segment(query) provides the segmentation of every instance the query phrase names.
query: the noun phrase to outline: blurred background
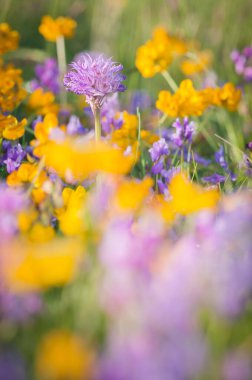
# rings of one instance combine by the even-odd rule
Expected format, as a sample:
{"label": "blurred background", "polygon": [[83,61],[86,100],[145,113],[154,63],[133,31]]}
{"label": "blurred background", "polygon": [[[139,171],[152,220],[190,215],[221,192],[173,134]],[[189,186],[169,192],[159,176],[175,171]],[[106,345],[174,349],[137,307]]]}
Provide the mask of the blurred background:
{"label": "blurred background", "polygon": [[21,50],[14,52],[15,58],[24,69],[24,76],[30,76],[30,62],[44,60],[44,55],[55,55],[55,45],[46,42],[37,30],[43,15],[48,14],[55,17],[60,15],[72,17],[79,23],[75,37],[67,42],[67,58],[69,63],[77,52],[85,50],[94,50],[103,52],[114,57],[114,59],[123,63],[128,77],[128,87],[135,88],[142,86],[151,91],[151,86],[157,87],[159,79],[151,80],[141,78],[135,68],[134,63],[136,49],[149,38],[154,27],[158,25],[164,25],[172,33],[185,37],[198,40],[202,48],[212,49],[214,56],[213,67],[223,80],[235,80],[234,69],[229,57],[232,50],[252,43],[252,32],[248,27],[252,19],[252,4],[250,0],[99,0],[0,0],[0,6],[1,22],[6,21],[21,34]]}

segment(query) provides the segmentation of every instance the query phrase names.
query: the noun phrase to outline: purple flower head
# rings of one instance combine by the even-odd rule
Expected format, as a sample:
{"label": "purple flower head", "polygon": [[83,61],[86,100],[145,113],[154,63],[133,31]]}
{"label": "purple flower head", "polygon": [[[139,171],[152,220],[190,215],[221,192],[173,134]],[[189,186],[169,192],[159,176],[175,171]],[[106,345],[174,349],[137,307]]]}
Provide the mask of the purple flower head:
{"label": "purple flower head", "polygon": [[195,131],[195,124],[193,121],[189,121],[188,117],[185,117],[182,121],[178,118],[172,125],[176,130],[171,137],[172,140],[174,144],[178,147],[182,147],[184,143],[189,142],[187,143],[192,143],[192,138]]}
{"label": "purple flower head", "polygon": [[252,60],[251,62],[252,54],[252,46],[248,46],[244,48],[242,52],[237,51],[239,50],[234,50],[231,54],[231,59],[233,62],[235,66],[235,70],[237,74],[241,75],[245,81],[246,82],[251,82],[252,80]]}
{"label": "purple flower head", "polygon": [[198,154],[199,153],[194,152],[193,155],[194,161],[198,164],[202,165],[203,166],[208,166],[211,162],[211,160],[209,159],[207,159]]}
{"label": "purple flower head", "polygon": [[144,109],[150,108],[152,103],[151,97],[146,92],[142,91],[135,91],[133,94],[130,105],[129,109],[131,113],[135,113],[137,109],[138,108],[143,110]]}
{"label": "purple flower head", "polygon": [[88,54],[82,54],[77,60],[72,62],[70,71],[64,76],[64,84],[68,91],[71,91],[79,95],[85,95],[87,100],[93,111],[93,107],[100,108],[107,96],[117,92],[123,92],[126,88],[122,83],[126,77],[120,73],[123,69],[123,66],[112,61],[112,59],[104,57],[103,55],[92,57]]}
{"label": "purple flower head", "polygon": [[26,155],[26,152],[25,152],[20,144],[14,145],[8,144],[10,145],[6,145],[7,148],[5,153],[4,156],[3,163],[6,164],[6,168],[8,173],[11,173],[17,169],[20,165],[22,161]]}
{"label": "purple flower head", "polygon": [[54,94],[58,94],[59,92],[59,72],[57,64],[57,61],[53,58],[47,58],[43,64],[39,64],[35,66],[35,73],[37,78],[35,79],[31,82],[31,86],[32,90],[34,90],[40,87],[41,87],[54,93]]}
{"label": "purple flower head", "polygon": [[152,148],[149,149],[149,151],[152,161],[155,162],[161,158],[161,156],[164,156],[168,154],[169,152],[168,144],[166,142],[164,138],[161,138],[161,139],[154,143],[152,147]]}

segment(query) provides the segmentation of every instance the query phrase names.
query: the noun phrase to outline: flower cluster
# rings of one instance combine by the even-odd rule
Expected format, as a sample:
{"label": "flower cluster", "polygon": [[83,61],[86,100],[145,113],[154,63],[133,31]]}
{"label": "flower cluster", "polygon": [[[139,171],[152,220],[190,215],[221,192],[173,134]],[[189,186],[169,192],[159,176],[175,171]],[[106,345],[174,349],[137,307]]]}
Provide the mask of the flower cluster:
{"label": "flower cluster", "polygon": [[252,80],[252,48],[251,46],[247,46],[240,52],[237,50],[232,51],[231,55],[231,59],[233,62],[235,66],[235,70],[238,75],[242,76],[246,83],[247,82],[251,82]]}
{"label": "flower cluster", "polygon": [[39,31],[43,36],[46,40],[53,42],[54,42],[60,37],[70,38],[73,37],[75,29],[77,25],[75,21],[72,19],[68,17],[59,17],[55,19],[54,20],[51,16],[47,15],[42,18],[42,21],[40,26],[39,27]]}
{"label": "flower cluster", "polygon": [[185,53],[187,49],[186,43],[182,39],[168,34],[164,28],[160,27],[154,30],[153,34],[152,39],[147,41],[144,45],[139,47],[137,51],[136,58],[136,66],[142,75],[147,78],[152,77],[156,74],[165,71],[171,63],[175,57]]}

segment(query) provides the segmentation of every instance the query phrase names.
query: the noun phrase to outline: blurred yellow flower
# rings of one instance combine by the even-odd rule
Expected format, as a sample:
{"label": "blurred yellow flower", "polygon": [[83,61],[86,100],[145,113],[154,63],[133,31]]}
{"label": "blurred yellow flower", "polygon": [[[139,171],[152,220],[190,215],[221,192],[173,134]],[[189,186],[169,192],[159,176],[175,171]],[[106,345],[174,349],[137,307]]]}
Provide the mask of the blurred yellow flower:
{"label": "blurred yellow flower", "polygon": [[234,85],[231,83],[226,83],[222,88],[216,89],[217,103],[217,104],[226,108],[230,111],[236,111],[238,107],[241,97],[241,91],[240,89],[236,89]]}
{"label": "blurred yellow flower", "polygon": [[151,188],[153,185],[153,180],[149,177],[145,177],[142,181],[132,180],[124,180],[119,186],[116,193],[115,198],[115,202],[118,207],[122,210],[129,211],[134,211],[140,208],[143,202],[147,197],[150,193]]}
{"label": "blurred yellow flower", "polygon": [[9,51],[17,49],[19,41],[19,33],[16,31],[12,30],[9,24],[5,23],[0,23],[0,54],[3,54]]}
{"label": "blurred yellow flower", "polygon": [[52,226],[46,226],[39,222],[38,222],[34,224],[29,232],[29,239],[32,241],[40,243],[48,241],[52,239],[55,235],[55,231]]}
{"label": "blurred yellow flower", "polygon": [[37,230],[34,235],[36,241],[32,241],[25,239],[18,239],[9,243],[6,247],[2,247],[1,254],[4,258],[3,263],[3,282],[14,292],[26,292],[42,290],[55,286],[61,286],[71,281],[76,274],[81,256],[83,252],[83,247],[79,240],[67,238],[55,238],[44,241],[40,231]]}
{"label": "blurred yellow flower", "polygon": [[153,34],[152,39],[147,41],[144,45],[140,46],[137,50],[136,57],[136,66],[142,75],[142,76],[147,78],[152,77],[156,74],[166,70],[176,56],[180,55],[185,53],[187,49],[185,42],[179,38],[169,35],[163,27],[159,27],[154,30]]}
{"label": "blurred yellow flower", "polygon": [[206,50],[204,51],[200,51],[192,53],[193,57],[191,58],[185,59],[181,64],[181,69],[183,73],[187,76],[193,76],[193,75],[207,70],[210,66],[212,62],[212,54],[210,51]]}
{"label": "blurred yellow flower", "polygon": [[44,91],[41,87],[32,92],[29,98],[28,105],[29,108],[34,112],[39,115],[45,115],[49,113],[53,113],[57,115],[59,108],[58,104],[55,103],[55,97],[53,93],[48,91],[48,92]]}
{"label": "blurred yellow flower", "polygon": [[[133,114],[130,114],[124,110],[123,115],[123,123],[120,129],[114,130],[111,134],[111,142],[115,144],[119,147],[125,150],[129,147],[131,147],[132,153],[135,154],[138,146],[138,120],[137,116]],[[140,130],[140,139],[148,145],[151,145],[160,138],[155,134],[150,131],[144,130]]]}
{"label": "blurred yellow flower", "polygon": [[19,122],[18,121],[15,117],[11,115],[5,116],[0,114],[0,137],[4,137],[6,139],[11,140],[15,140],[23,136],[25,132],[25,127],[27,123],[27,122],[26,118]]}
{"label": "blurred yellow flower", "polygon": [[59,17],[55,19],[48,15],[47,15],[42,18],[42,19],[41,23],[39,27],[39,31],[43,36],[46,40],[53,42],[54,42],[60,37],[70,38],[73,37],[77,24],[74,20],[68,17]]}
{"label": "blurred yellow flower", "polygon": [[198,211],[204,209],[210,209],[215,208],[220,198],[220,193],[216,188],[206,189],[189,181],[183,173],[179,173],[174,176],[171,181],[169,186],[169,190],[171,197],[171,206],[174,212],[183,215],[187,215]]}
{"label": "blurred yellow flower", "polygon": [[36,362],[36,369],[39,378],[43,380],[87,380],[92,378],[92,374],[95,357],[93,352],[87,347],[79,337],[68,331],[64,330],[55,330],[50,332],[42,338],[37,351]]}
{"label": "blurred yellow flower", "polygon": [[98,172],[102,172],[116,174],[124,174],[130,171],[131,167],[133,164],[133,157],[124,155],[121,149],[118,149],[104,142],[85,141],[81,138],[66,138],[63,142],[59,143],[51,141],[45,146],[44,151],[45,162],[46,166],[55,170],[57,174],[69,181],[77,180],[80,181],[85,179],[90,175]]}
{"label": "blurred yellow flower", "polygon": [[4,66],[0,64],[0,106],[1,112],[10,112],[14,110],[18,105],[26,96],[26,91],[22,87],[23,80],[21,76],[22,72],[21,70],[17,69],[12,65],[8,65]]}
{"label": "blurred yellow flower", "polygon": [[60,229],[64,234],[68,236],[72,236],[77,235],[84,232],[85,228],[85,222],[83,212],[83,208],[85,204],[86,196],[86,190],[81,186],[79,186],[74,190],[70,188],[65,188],[62,193],[63,202],[64,204],[61,209],[56,210],[56,214],[59,220]]}

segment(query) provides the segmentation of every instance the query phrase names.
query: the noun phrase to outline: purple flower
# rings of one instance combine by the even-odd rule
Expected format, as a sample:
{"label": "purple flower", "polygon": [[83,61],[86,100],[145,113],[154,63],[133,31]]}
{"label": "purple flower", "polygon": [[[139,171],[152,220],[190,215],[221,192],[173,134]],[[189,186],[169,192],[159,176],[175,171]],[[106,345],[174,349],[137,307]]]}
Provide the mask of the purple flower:
{"label": "purple flower", "polygon": [[26,152],[25,152],[20,144],[14,145],[13,145],[9,142],[3,147],[6,150],[4,156],[2,160],[3,163],[6,164],[6,168],[8,173],[11,173],[17,169],[26,155]]}
{"label": "purple flower", "polygon": [[179,118],[171,125],[177,130],[172,134],[171,138],[172,142],[178,147],[182,147],[184,143],[191,143],[192,141],[193,134],[195,133],[195,124],[193,121],[189,121],[188,117],[185,117],[181,122]]}
{"label": "purple flower", "polygon": [[152,148],[149,149],[149,151],[152,161],[155,162],[159,160],[161,156],[164,156],[168,154],[169,152],[168,144],[166,142],[164,138],[161,138],[161,139],[154,143],[152,147]]}
{"label": "purple flower", "polygon": [[213,184],[218,184],[225,181],[226,179],[226,177],[217,173],[215,173],[213,174],[208,176],[202,177],[202,179],[205,183],[206,182]]}
{"label": "purple flower", "polygon": [[41,87],[54,93],[57,94],[59,93],[59,72],[57,64],[57,61],[53,58],[47,58],[44,63],[36,65],[35,69],[35,73],[37,78],[32,81],[31,84],[31,89],[34,90],[40,87]]}
{"label": "purple flower", "polygon": [[114,130],[119,129],[122,127],[123,121],[123,117],[121,113],[119,113],[120,109],[120,106],[117,93],[116,93],[106,99],[102,107],[101,112],[101,123],[102,129],[105,133],[109,133],[113,131]]}
{"label": "purple flower", "polygon": [[82,54],[77,60],[72,62],[70,71],[64,76],[64,84],[69,92],[71,91],[79,95],[85,95],[88,103],[90,104],[91,108],[101,108],[102,105],[107,96],[117,92],[122,92],[126,89],[122,82],[126,77],[120,73],[123,69],[123,66],[112,61],[112,58],[107,58],[102,55],[96,57],[92,57],[88,54]]}
{"label": "purple flower", "polygon": [[23,380],[27,379],[27,373],[26,375],[25,365],[22,359],[18,353],[10,350],[1,351],[0,356],[0,379],[3,380]]}
{"label": "purple flower", "polygon": [[224,170],[230,177],[232,181],[236,181],[237,178],[235,174],[230,171],[227,161],[225,160],[224,153],[224,147],[222,146],[220,146],[220,148],[215,154],[215,159],[216,163],[220,165]]}
{"label": "purple flower", "polygon": [[193,152],[193,156],[194,160],[197,164],[199,164],[203,166],[208,166],[211,162],[211,160],[209,159],[207,159],[198,154],[199,153]]}
{"label": "purple flower", "polygon": [[237,74],[241,75],[245,81],[246,82],[251,82],[252,80],[252,60],[251,62],[252,54],[252,47],[250,46],[244,48],[242,52],[237,51],[239,50],[234,50],[231,54],[231,59],[233,62],[235,66],[235,70]]}
{"label": "purple flower", "polygon": [[129,109],[130,113],[135,113],[137,109],[138,108],[143,110],[144,109],[150,108],[152,103],[150,96],[146,92],[142,91],[135,91],[133,94],[130,105]]}
{"label": "purple flower", "polygon": [[4,185],[0,185],[0,231],[1,239],[7,239],[13,236],[17,230],[17,213],[21,211],[25,206],[25,202],[23,194],[16,190],[11,188],[5,187]]}
{"label": "purple flower", "polygon": [[73,115],[71,115],[68,123],[67,126],[66,131],[67,129],[67,134],[69,135],[82,134],[86,132],[87,131],[82,125],[79,118],[77,116]]}

